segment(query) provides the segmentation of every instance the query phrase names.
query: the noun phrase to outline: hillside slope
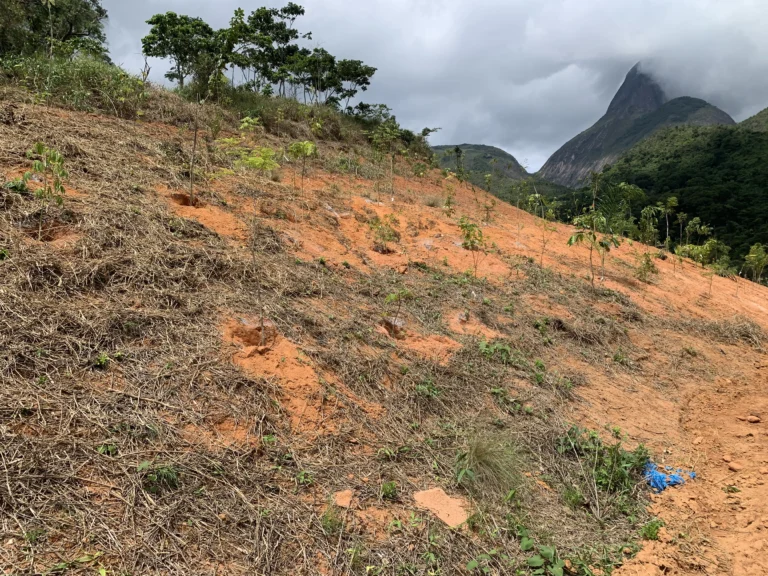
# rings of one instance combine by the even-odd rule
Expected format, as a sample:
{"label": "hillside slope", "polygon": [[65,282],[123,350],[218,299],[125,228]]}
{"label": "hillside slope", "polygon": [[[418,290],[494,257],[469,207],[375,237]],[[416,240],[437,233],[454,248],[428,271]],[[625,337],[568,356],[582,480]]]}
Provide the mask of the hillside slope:
{"label": "hillside slope", "polygon": [[[23,102],[0,125],[0,172],[10,181],[31,167],[27,152],[38,140],[63,152],[69,173],[61,206],[47,205],[15,184],[0,189],[0,568],[7,573],[210,574],[508,574],[557,555],[572,575],[617,569],[613,574],[754,574],[768,569],[763,541],[768,517],[765,495],[768,360],[762,347],[768,327],[767,289],[747,282],[707,276],[690,262],[656,261],[659,271],[647,284],[632,276],[644,246],[624,245],[607,256],[604,281],[590,288],[588,249],[566,246],[572,227],[548,225],[503,203],[483,222],[488,195],[443,179],[437,170],[419,179],[402,159],[392,186],[367,146],[322,142],[303,179],[300,165],[286,163],[269,178],[236,162],[243,150],[259,147],[281,148],[291,141],[260,132],[202,134],[195,204],[188,198],[192,132],[186,128],[60,110]],[[623,451],[643,443],[658,464],[696,470],[697,479],[653,497],[636,475],[646,453]],[[479,225],[487,249],[467,251],[459,217]],[[645,507],[665,522],[654,541],[653,524]],[[451,193],[455,202],[448,210],[438,207]]]}
{"label": "hillside slope", "polygon": [[764,132],[768,131],[768,107],[757,114],[739,123],[739,126],[745,129],[755,131]]}
{"label": "hillside slope", "polygon": [[636,184],[646,191],[651,204],[675,195],[679,202],[679,211],[697,216],[714,227],[716,236],[730,246],[735,258],[743,258],[754,243],[768,243],[768,162],[768,133],[726,126],[705,128],[693,127],[678,127],[663,131],[636,146],[610,168],[606,176],[613,181]]}
{"label": "hillside slope", "polygon": [[591,171],[599,172],[605,165],[613,163],[627,150],[654,132],[664,127],[682,124],[697,125],[732,124],[736,123],[726,113],[700,99],[685,97],[668,100],[662,89],[652,77],[642,71],[638,63],[627,75],[624,82],[612,101],[605,115],[594,125],[571,140],[554,153],[537,174],[542,178],[564,186],[575,187],[585,184]]}

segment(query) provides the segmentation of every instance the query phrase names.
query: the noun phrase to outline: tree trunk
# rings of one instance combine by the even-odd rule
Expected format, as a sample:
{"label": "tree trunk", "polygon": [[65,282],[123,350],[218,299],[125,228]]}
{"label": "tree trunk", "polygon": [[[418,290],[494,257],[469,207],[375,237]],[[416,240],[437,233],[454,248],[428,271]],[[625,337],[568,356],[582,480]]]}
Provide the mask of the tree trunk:
{"label": "tree trunk", "polygon": [[190,189],[189,198],[190,206],[194,207],[196,203],[194,193],[194,167],[197,144],[198,136],[198,132],[197,109],[195,115],[194,134],[193,145],[191,158],[190,165]]}

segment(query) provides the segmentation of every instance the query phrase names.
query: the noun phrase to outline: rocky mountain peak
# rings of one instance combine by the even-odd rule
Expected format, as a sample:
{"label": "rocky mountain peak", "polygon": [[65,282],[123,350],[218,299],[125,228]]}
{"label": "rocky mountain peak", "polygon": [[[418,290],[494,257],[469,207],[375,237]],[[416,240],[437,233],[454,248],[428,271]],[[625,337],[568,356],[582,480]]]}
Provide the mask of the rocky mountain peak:
{"label": "rocky mountain peak", "polygon": [[642,70],[641,63],[637,63],[628,73],[622,85],[609,106],[607,114],[619,118],[632,117],[652,112],[656,110],[666,103],[668,99],[663,90],[653,77]]}

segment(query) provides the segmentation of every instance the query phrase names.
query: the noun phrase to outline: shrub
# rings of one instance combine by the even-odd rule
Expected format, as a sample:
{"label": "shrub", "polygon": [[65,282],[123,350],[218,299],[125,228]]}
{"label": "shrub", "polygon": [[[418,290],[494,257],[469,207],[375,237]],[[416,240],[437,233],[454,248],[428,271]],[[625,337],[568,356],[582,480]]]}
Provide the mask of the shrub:
{"label": "shrub", "polygon": [[643,471],[649,459],[649,454],[646,448],[642,445],[630,452],[623,448],[621,442],[610,445],[605,445],[596,432],[590,432],[575,426],[570,428],[565,436],[559,440],[558,451],[562,454],[569,454],[587,460],[590,464],[592,480],[600,490],[616,493],[632,490],[642,477]]}
{"label": "shrub", "polygon": [[398,490],[396,482],[392,481],[382,483],[380,491],[381,497],[386,500],[396,500],[398,496]]}
{"label": "shrub", "polygon": [[641,535],[643,539],[647,540],[651,540],[655,541],[659,539],[659,534],[660,528],[664,526],[664,522],[659,519],[654,519],[649,522],[645,524],[641,530]]}
{"label": "shrub", "polygon": [[91,111],[100,110],[124,118],[133,119],[140,115],[140,105],[146,98],[146,85],[139,77],[129,74],[118,67],[87,56],[79,56],[72,60],[59,58],[51,59],[41,56],[6,59],[0,62],[0,71],[5,78],[25,88],[34,94],[37,101],[56,104],[82,111]]}

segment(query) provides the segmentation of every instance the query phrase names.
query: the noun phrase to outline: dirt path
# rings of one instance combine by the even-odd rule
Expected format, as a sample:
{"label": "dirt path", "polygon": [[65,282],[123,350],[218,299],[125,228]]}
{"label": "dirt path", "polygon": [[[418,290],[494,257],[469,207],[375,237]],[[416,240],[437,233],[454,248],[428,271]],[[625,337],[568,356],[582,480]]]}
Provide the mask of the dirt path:
{"label": "dirt path", "polygon": [[672,410],[658,413],[655,421],[660,427],[679,428],[679,437],[665,447],[669,464],[689,465],[697,471],[697,479],[679,488],[671,489],[654,498],[653,512],[665,521],[666,527],[661,533],[660,542],[649,542],[634,560],[615,573],[621,576],[637,576],[671,574],[725,574],[740,576],[766,573],[768,566],[768,427],[768,360],[761,352],[744,353],[744,349],[708,345],[702,354],[720,356],[712,361],[720,375],[709,380],[691,379],[682,383]]}

